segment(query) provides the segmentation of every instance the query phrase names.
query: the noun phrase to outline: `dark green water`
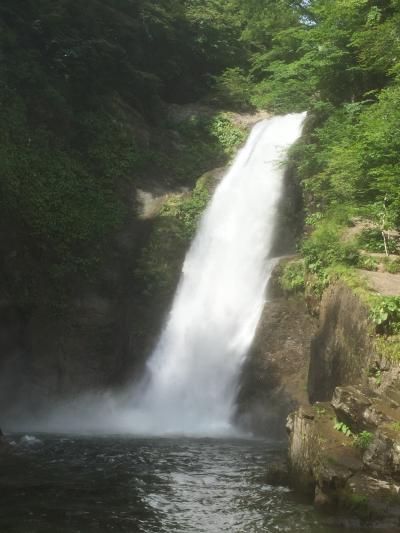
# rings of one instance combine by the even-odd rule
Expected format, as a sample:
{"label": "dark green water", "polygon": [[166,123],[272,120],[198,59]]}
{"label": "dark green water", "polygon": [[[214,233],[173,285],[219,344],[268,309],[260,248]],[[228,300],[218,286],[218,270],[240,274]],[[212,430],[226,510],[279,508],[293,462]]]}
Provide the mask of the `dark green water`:
{"label": "dark green water", "polygon": [[3,461],[0,472],[0,533],[38,533],[147,532],[287,532],[323,533],[354,530],[341,528],[340,521],[334,525],[331,518],[319,516],[310,505],[299,502],[286,487],[271,487],[265,480],[265,465],[275,460],[282,451],[262,441],[240,440],[183,439],[138,439],[125,437],[83,438],[38,435],[39,442],[13,435],[15,453],[11,460]]}

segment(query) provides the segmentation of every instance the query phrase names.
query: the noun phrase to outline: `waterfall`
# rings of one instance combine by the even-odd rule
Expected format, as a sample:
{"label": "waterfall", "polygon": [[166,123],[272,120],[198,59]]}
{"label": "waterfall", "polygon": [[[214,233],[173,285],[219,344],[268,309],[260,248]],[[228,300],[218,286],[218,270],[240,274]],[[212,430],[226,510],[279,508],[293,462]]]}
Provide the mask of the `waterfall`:
{"label": "waterfall", "polygon": [[29,418],[22,427],[42,431],[128,433],[155,435],[174,434],[217,436],[232,434],[231,420],[241,366],[252,342],[265,300],[265,289],[275,261],[270,255],[273,242],[277,212],[283,188],[284,162],[288,148],[300,135],[305,113],[269,118],[255,125],[247,142],[218,186],[202,218],[196,235],[186,256],[181,277],[166,324],[156,348],[148,361],[146,375],[141,384],[120,393],[88,394],[55,405],[41,417]]}
{"label": "waterfall", "polygon": [[179,433],[211,435],[229,432],[231,414],[235,399],[237,380],[241,365],[251,344],[264,304],[265,290],[274,262],[268,255],[272,245],[277,208],[282,192],[284,168],[282,164],[288,148],[300,135],[305,114],[292,114],[264,120],[255,125],[246,144],[219,185],[201,221],[195,238],[185,259],[181,278],[166,325],[158,344],[147,365],[148,379],[137,396],[137,402],[131,416],[136,431],[154,434]]}

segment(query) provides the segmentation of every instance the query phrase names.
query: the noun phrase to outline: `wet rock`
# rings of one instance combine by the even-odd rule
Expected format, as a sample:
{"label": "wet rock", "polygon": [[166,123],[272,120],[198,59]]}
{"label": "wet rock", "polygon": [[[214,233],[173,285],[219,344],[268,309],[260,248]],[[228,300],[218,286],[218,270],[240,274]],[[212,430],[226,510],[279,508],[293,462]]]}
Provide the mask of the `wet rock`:
{"label": "wet rock", "polygon": [[290,472],[292,483],[298,488],[307,493],[314,493],[316,482],[313,470],[318,454],[318,441],[314,422],[315,414],[312,408],[306,408],[302,407],[297,411],[289,415],[287,422],[287,429],[289,436],[289,450]]}
{"label": "wet rock", "polygon": [[336,505],[339,499],[339,494],[344,488],[347,482],[362,466],[362,462],[358,452],[351,445],[350,439],[334,429],[334,412],[330,404],[321,404],[307,409],[302,408],[288,417],[289,447],[289,459],[291,482],[294,486],[313,495],[315,504],[322,507]]}
{"label": "wet rock", "polygon": [[[384,517],[387,523],[400,525],[400,434],[384,425],[379,427],[372,441],[365,452],[353,446],[354,439],[334,429],[335,412],[329,404],[319,404],[312,407],[302,408],[288,417],[289,447],[289,459],[291,483],[294,487],[314,495],[314,503],[318,508],[329,509],[339,506],[349,509],[354,516],[368,522]],[[355,404],[371,410],[370,402],[353,390],[350,398],[360,400]]]}
{"label": "wet rock", "polygon": [[[376,341],[374,326],[369,318],[368,311],[353,291],[340,282],[328,288],[322,299],[319,330],[311,342],[311,355],[308,382],[309,400],[316,403],[310,407],[305,403],[306,409],[300,408],[288,417],[289,447],[289,459],[291,484],[302,491],[314,489],[314,504],[320,508],[344,507],[350,510],[351,514],[372,527],[394,527],[396,531],[400,529],[400,403],[400,365],[396,359],[390,359],[382,354]],[[335,423],[336,419],[345,424],[351,429],[352,435],[341,431]]]}
{"label": "wet rock", "polygon": [[289,471],[289,466],[287,460],[283,460],[279,461],[274,461],[267,465],[265,480],[268,484],[275,486],[285,486],[289,485],[290,480]]}
{"label": "wet rock", "polygon": [[319,491],[330,495],[330,499],[334,501],[333,495],[335,495],[337,490],[345,486],[346,482],[354,473],[350,466],[339,462],[332,462],[334,461],[329,461],[319,463],[314,469],[314,473],[317,483],[317,487]]}
{"label": "wet rock", "polygon": [[388,520],[395,520],[398,526],[400,525],[400,500],[399,496],[400,486],[392,481],[388,480],[379,479],[363,472],[359,472],[352,476],[348,481],[344,490],[341,494],[341,503],[355,513],[366,520],[381,518]]}
{"label": "wet rock", "polygon": [[[241,373],[239,394],[237,400],[236,421],[243,430],[258,435],[276,438],[285,438],[285,419],[300,403],[308,402],[305,389],[309,356],[309,344],[315,329],[315,321],[309,316],[304,302],[301,297],[282,298],[273,299],[267,302],[257,329],[254,341]],[[290,322],[290,333],[287,329]]]}
{"label": "wet rock", "polygon": [[322,509],[326,509],[332,507],[335,503],[332,497],[329,495],[325,493],[318,487],[316,489],[314,501],[314,505],[318,508]]}
{"label": "wet rock", "polygon": [[375,434],[373,440],[367,449],[363,457],[364,465],[371,471],[378,475],[389,476],[396,480],[400,480],[400,432],[389,429],[380,429]]}

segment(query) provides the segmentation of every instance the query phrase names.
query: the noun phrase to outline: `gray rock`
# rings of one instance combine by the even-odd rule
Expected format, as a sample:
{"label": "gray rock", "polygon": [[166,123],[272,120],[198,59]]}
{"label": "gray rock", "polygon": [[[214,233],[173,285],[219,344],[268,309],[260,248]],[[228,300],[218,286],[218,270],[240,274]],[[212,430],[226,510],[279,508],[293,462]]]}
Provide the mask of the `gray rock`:
{"label": "gray rock", "polygon": [[311,345],[311,354],[308,384],[309,397],[311,402],[320,401],[330,401],[335,387],[366,382],[367,378],[364,368],[368,367],[368,362],[374,352],[374,348],[371,336],[373,326],[369,318],[369,312],[350,288],[343,284],[337,283],[329,288],[324,294],[321,302],[320,321],[319,331],[313,339]]}
{"label": "gray rock", "polygon": [[364,465],[371,471],[378,475],[389,476],[396,480],[400,480],[400,432],[395,431],[388,429],[381,429],[376,432],[373,440],[364,454],[363,459]]}
{"label": "gray rock", "polygon": [[400,486],[394,482],[377,478],[363,472],[359,472],[349,479],[342,494],[342,503],[360,516],[366,519],[383,518],[386,520],[395,520],[398,526],[400,523],[400,500],[399,496]]}
{"label": "gray rock", "polygon": [[367,396],[354,386],[348,386],[346,387],[336,387],[333,396],[331,403],[338,419],[350,427],[353,432],[357,432],[371,428],[364,416],[365,413],[373,402]]}

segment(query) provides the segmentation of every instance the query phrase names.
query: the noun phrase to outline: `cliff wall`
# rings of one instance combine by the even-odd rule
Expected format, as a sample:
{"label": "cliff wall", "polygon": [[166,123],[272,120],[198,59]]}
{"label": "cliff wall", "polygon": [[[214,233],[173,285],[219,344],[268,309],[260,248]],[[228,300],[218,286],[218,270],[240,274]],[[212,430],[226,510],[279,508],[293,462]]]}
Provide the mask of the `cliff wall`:
{"label": "cliff wall", "polygon": [[327,289],[322,298],[318,330],[311,343],[308,391],[311,406],[307,402],[288,417],[287,428],[289,436],[289,461],[292,484],[299,489],[312,495],[316,505],[330,510],[340,507],[372,526],[385,525],[392,527],[400,527],[400,479],[399,475],[400,425],[400,364],[398,360],[382,352],[381,343],[367,306],[353,290],[344,283],[335,283]]}

